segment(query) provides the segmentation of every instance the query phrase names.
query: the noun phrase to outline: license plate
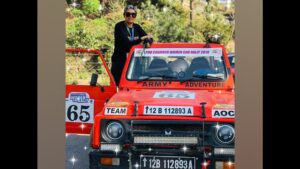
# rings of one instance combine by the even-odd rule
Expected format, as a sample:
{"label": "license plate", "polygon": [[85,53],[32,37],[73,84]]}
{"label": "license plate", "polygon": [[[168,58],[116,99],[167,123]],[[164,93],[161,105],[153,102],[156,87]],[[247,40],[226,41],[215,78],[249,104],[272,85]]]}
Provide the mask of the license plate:
{"label": "license plate", "polygon": [[176,116],[193,116],[194,112],[193,111],[193,107],[191,106],[155,106],[145,105],[144,108],[144,115],[159,115]]}
{"label": "license plate", "polygon": [[187,157],[169,156],[151,156],[145,155],[141,157],[140,158],[140,165],[141,169],[195,169],[195,158],[193,157]]}

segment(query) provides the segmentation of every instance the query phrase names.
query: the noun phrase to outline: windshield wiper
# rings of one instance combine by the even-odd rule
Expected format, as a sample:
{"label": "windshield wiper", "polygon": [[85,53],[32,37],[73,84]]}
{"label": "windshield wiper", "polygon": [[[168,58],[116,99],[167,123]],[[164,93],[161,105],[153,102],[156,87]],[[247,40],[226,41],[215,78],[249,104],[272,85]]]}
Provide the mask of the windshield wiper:
{"label": "windshield wiper", "polygon": [[139,79],[137,81],[138,83],[142,81],[148,80],[154,77],[169,78],[177,78],[171,75],[155,74],[157,75],[150,75],[143,77],[145,78]]}
{"label": "windshield wiper", "polygon": [[208,79],[219,80],[223,80],[223,78],[215,75],[210,74],[200,75],[194,74],[191,78],[183,79],[179,82],[182,83],[183,83],[187,81],[196,80],[197,78],[200,79]]}

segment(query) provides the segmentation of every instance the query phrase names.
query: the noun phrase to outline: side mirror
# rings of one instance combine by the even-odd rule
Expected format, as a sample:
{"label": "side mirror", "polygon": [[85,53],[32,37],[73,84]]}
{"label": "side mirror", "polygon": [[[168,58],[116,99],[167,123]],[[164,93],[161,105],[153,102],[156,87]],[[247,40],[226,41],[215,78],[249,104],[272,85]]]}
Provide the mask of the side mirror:
{"label": "side mirror", "polygon": [[230,67],[231,68],[227,68],[228,74],[231,75],[232,73],[232,68]]}
{"label": "side mirror", "polygon": [[90,86],[96,86],[97,85],[98,75],[99,74],[93,73],[91,77]]}

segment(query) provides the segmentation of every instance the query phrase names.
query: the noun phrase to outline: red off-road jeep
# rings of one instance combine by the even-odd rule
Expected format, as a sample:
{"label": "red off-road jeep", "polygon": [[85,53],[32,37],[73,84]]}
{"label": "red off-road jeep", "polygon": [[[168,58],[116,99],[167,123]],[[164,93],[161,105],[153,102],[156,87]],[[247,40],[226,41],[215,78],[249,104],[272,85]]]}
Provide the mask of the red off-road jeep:
{"label": "red off-road jeep", "polygon": [[[141,45],[134,46],[129,53],[122,75],[118,92],[105,63],[104,64],[110,78],[110,82],[107,86],[97,85],[92,77],[91,86],[79,86],[73,85],[67,86],[67,100],[66,113],[67,125],[67,132],[88,133],[91,126],[91,146],[94,150],[89,153],[90,169],[199,169],[234,168],[234,143],[235,139],[234,120],[235,116],[234,97],[234,83],[227,54],[223,46],[219,44],[164,43],[166,44],[152,44],[150,48],[145,48]],[[100,52],[98,53],[103,62]],[[69,105],[78,105],[73,107]]]}

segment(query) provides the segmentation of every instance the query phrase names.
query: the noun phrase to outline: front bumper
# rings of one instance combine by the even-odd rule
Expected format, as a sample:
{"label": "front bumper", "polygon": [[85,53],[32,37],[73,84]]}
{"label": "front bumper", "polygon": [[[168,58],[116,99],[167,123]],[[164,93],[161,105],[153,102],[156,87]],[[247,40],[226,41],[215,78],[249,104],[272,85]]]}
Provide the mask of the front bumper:
{"label": "front bumper", "polygon": [[[108,144],[115,144],[124,145],[121,152],[116,153],[112,151],[105,151],[95,150],[89,153],[90,165],[90,169],[144,169],[135,164],[141,164],[141,155],[182,157],[190,157],[195,159],[195,167],[192,169],[216,169],[215,165],[217,161],[229,161],[234,162],[234,153],[230,154],[214,154],[215,148],[234,149],[234,143],[227,145],[220,145],[214,138],[216,122],[187,121],[163,120],[119,120],[125,128],[126,133],[121,141],[112,142],[108,143],[102,134],[100,137],[101,145]],[[101,158],[119,158],[120,164],[114,166],[102,165],[100,161]],[[110,120],[104,118],[101,122],[101,133],[105,133],[104,129]],[[202,165],[204,161],[210,163],[205,168]],[[184,149],[186,147],[186,152]]]}
{"label": "front bumper", "polygon": [[[90,169],[141,169],[140,164],[140,158],[142,153],[138,152],[119,152],[121,153],[104,152],[97,150],[95,150],[89,153],[90,166]],[[159,153],[154,151],[150,153],[143,153],[143,155],[164,156],[170,156],[191,157],[195,157],[195,169],[216,169],[216,162],[221,161],[229,161],[234,162],[234,156],[232,155],[212,156],[208,158],[203,156],[202,154],[192,155],[193,156],[183,154],[163,153]],[[118,166],[106,165],[102,165],[100,161],[101,158],[106,158],[108,157],[115,158],[119,158],[120,163]],[[206,161],[208,165],[205,167],[203,167],[203,162]]]}

